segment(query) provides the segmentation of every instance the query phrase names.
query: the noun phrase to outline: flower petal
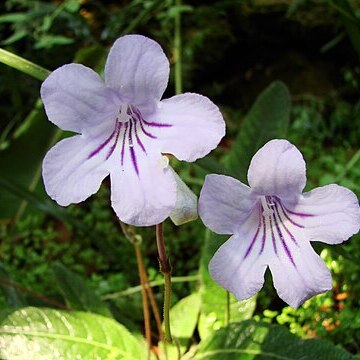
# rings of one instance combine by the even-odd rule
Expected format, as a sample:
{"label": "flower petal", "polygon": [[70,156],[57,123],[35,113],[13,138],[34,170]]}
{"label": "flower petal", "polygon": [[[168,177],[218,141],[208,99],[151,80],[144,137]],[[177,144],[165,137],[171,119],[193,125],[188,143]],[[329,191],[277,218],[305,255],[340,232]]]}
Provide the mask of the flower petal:
{"label": "flower petal", "polygon": [[233,234],[238,232],[240,227],[249,216],[255,204],[255,199],[251,194],[250,188],[239,181],[227,176],[211,174],[206,176],[204,184],[200,194],[199,203],[199,214],[204,224],[213,231],[220,234]]}
{"label": "flower petal", "polygon": [[358,232],[360,227],[360,210],[358,201],[356,195],[348,189],[344,187],[334,184],[316,188],[300,197],[298,204],[294,208],[290,208],[290,215],[305,227],[310,241],[319,241],[331,244],[339,244]]}
{"label": "flower petal", "polygon": [[66,206],[72,203],[79,203],[98,191],[102,181],[109,173],[107,163],[105,163],[104,155],[94,156],[89,159],[89,154],[93,151],[94,143],[90,141],[82,135],[67,138],[56,144],[46,155],[43,162],[43,179],[46,191],[51,198],[56,201],[59,205]]}
{"label": "flower petal", "polygon": [[288,250],[291,255],[292,261],[283,246],[278,246],[278,256],[273,256],[269,264],[270,269],[273,276],[274,285],[280,298],[291,306],[295,308],[299,307],[302,303],[313,296],[327,291],[332,288],[331,274],[322,259],[315,253],[310,244],[306,239],[300,239],[297,233],[298,246],[291,241],[287,241]]}
{"label": "flower petal", "polygon": [[156,112],[148,118],[151,122],[168,125],[161,128],[161,132],[159,138],[162,144],[161,149],[163,153],[169,153],[174,155],[180,160],[193,161],[206,155],[217,146],[225,134],[225,122],[217,106],[206,97],[196,94],[186,93],[161,101]]}
{"label": "flower petal", "polygon": [[296,202],[306,184],[306,173],[305,162],[299,150],[289,142],[285,140],[271,140],[262,147],[254,156],[251,161],[248,171],[248,178],[249,184],[253,191],[260,195],[277,195],[283,200],[285,199],[292,202]]}
{"label": "flower petal", "polygon": [[[235,295],[236,298],[240,301],[250,298],[254,295],[262,288],[264,281],[264,274],[267,267],[266,257],[258,255],[262,250],[262,241],[254,241],[259,235],[257,229],[259,218],[255,212],[242,228],[241,232],[234,235],[219,248],[209,263],[209,268],[210,274],[215,281],[223,287]],[[251,246],[252,251],[248,251]]]}
{"label": "flower petal", "polygon": [[104,83],[98,74],[89,68],[79,64],[68,64],[57,69],[50,74],[43,83],[41,87],[41,97],[44,104],[46,113],[50,121],[57,125],[62,129],[81,133],[91,131],[91,127],[98,125],[109,119],[114,119],[118,110],[112,101],[110,90],[106,88]]}
{"label": "flower petal", "polygon": [[116,40],[109,53],[105,67],[105,81],[108,86],[117,92],[124,102],[132,104],[140,108],[143,114],[146,106],[151,105],[151,112],[156,102],[160,100],[166,88],[169,76],[169,63],[162,49],[158,43],[146,37],[139,35],[126,35]]}
{"label": "flower petal", "polygon": [[134,168],[134,163],[131,159],[131,156],[126,156],[123,167],[120,166],[120,161],[118,161],[117,166],[112,169],[110,174],[111,182],[111,196],[112,206],[120,220],[128,224],[139,226],[151,226],[162,222],[168,217],[174,208],[176,201],[176,183],[173,174],[165,160],[161,158],[160,153],[156,154],[146,154],[141,151],[136,151],[136,166],[138,170],[138,175]]}

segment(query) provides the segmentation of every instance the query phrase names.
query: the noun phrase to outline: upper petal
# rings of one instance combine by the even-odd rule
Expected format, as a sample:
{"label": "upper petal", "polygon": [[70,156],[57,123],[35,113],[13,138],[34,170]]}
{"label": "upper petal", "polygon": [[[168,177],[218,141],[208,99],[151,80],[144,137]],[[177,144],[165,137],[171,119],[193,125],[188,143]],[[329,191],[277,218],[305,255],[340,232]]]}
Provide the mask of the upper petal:
{"label": "upper petal", "polygon": [[116,40],[109,52],[105,68],[105,79],[106,85],[115,90],[124,101],[132,104],[144,110],[149,107],[148,111],[152,111],[156,102],[160,100],[166,88],[169,76],[169,63],[162,49],[158,43],[146,37],[139,35],[126,35]]}
{"label": "upper petal", "polygon": [[331,244],[339,244],[358,232],[360,227],[360,211],[358,199],[354,193],[347,188],[333,184],[325,186],[316,188],[309,192],[305,193],[301,196],[297,204],[294,208],[289,207],[290,215],[305,227],[309,240],[314,241],[319,241]]}
{"label": "upper petal", "polygon": [[57,69],[50,74],[43,83],[41,87],[41,96],[48,119],[62,129],[82,133],[87,131],[91,133],[91,128],[116,116],[117,109],[112,100],[110,90],[106,88],[104,83],[98,74],[89,68],[79,64],[67,64]]}
{"label": "upper petal", "polygon": [[[145,153],[139,148],[135,148],[135,158],[130,152],[130,148],[125,150],[124,163],[122,167],[119,159],[111,170],[110,176],[111,182],[111,198],[112,206],[120,220],[125,223],[137,226],[150,226],[160,223],[169,217],[175,206],[176,200],[176,183],[172,172],[165,160],[161,157],[160,153]],[[139,170],[137,174],[135,167]]]}
{"label": "upper petal", "polygon": [[233,234],[239,231],[240,227],[250,215],[254,206],[256,200],[251,194],[250,188],[239,181],[227,176],[211,174],[206,176],[205,181],[200,194],[199,201],[199,214],[205,225],[213,231],[220,234]]}
{"label": "upper petal", "polygon": [[98,191],[102,181],[109,173],[103,154],[89,158],[89,155],[94,149],[95,144],[83,136],[79,135],[73,137],[67,138],[56,144],[46,155],[43,162],[43,179],[46,191],[51,198],[56,201],[59,205],[66,206],[72,203],[79,203]]}
{"label": "upper petal", "polygon": [[260,195],[276,195],[283,199],[294,202],[297,200],[306,184],[306,173],[305,162],[300,152],[296,147],[286,140],[271,140],[262,147],[254,156],[251,161],[248,171],[248,178],[249,184],[253,191]]}
{"label": "upper petal", "polygon": [[152,122],[167,125],[160,128],[161,134],[159,138],[161,142],[161,149],[163,153],[168,153],[172,154],[180,160],[193,161],[206,155],[217,146],[225,134],[225,122],[217,106],[205,96],[191,93],[185,93],[162,101],[158,106],[157,111],[149,117]]}

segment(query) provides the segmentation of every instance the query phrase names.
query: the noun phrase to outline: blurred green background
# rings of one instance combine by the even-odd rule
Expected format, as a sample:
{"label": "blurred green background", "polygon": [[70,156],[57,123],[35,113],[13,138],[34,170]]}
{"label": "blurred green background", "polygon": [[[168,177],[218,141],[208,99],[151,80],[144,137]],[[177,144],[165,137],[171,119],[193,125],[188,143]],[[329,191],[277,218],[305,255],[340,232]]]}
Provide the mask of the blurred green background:
{"label": "blurred green background", "polygon": [[[129,33],[138,33],[151,37],[161,44],[174,69],[174,19],[181,14],[182,66],[183,90],[205,94],[220,107],[227,123],[227,134],[210,158],[222,165],[242,131],[248,113],[257,96],[273,82],[279,80],[287,86],[291,99],[287,138],[301,150],[307,163],[308,189],[335,182],[360,195],[360,0],[325,0],[183,1],[180,6],[172,1],[112,1],[78,0],[52,1],[7,0],[0,2],[0,46],[50,70],[75,60],[101,72],[109,46],[120,36]],[[3,291],[0,297],[0,307],[4,309],[22,304],[55,307],[67,300],[56,272],[61,262],[69,270],[84,278],[88,288],[106,301],[115,317],[133,331],[142,332],[142,311],[136,260],[133,247],[124,237],[109,202],[109,181],[105,180],[100,191],[82,204],[61,208],[48,199],[43,188],[40,173],[42,159],[48,148],[62,136],[46,119],[39,98],[40,81],[0,63],[0,285]],[[316,248],[332,271],[334,288],[325,294],[315,297],[296,310],[290,308],[277,297],[268,273],[265,287],[254,301],[252,311],[255,319],[284,325],[300,337],[327,339],[355,354],[360,350],[360,237],[356,235],[344,245],[328,247],[316,244]],[[172,298],[173,304],[204,286],[201,273],[206,270],[203,260],[207,257],[205,229],[200,219],[177,228],[169,219],[165,225],[165,237],[175,276]],[[154,228],[136,229],[143,238],[142,248],[150,281],[162,280],[158,267]],[[180,163],[172,159],[172,166],[198,196],[208,167],[203,164]],[[275,127],[277,114],[269,110],[263,119],[265,128]],[[171,97],[175,92],[174,75],[163,97]],[[160,307],[162,300],[162,288],[153,287]],[[191,341],[195,344],[200,338],[196,330]],[[210,327],[217,327],[207,312]],[[256,141],[249,138],[250,145]]]}

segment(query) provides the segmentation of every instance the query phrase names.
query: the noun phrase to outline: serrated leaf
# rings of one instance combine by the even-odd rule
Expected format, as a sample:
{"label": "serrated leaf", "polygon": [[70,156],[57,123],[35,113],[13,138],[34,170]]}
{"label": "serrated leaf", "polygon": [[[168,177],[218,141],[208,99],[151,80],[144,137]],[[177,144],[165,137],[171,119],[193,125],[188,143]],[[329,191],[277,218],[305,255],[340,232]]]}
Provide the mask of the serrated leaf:
{"label": "serrated leaf", "polygon": [[[201,257],[200,270],[201,282],[202,284],[200,289],[201,299],[201,311],[198,328],[200,336],[203,339],[207,337],[224,325],[226,320],[227,304],[227,294],[226,290],[219,286],[210,276],[208,269],[208,263],[213,255],[223,242],[227,240],[227,236],[218,235],[206,230],[205,241]],[[239,302],[231,293],[229,297],[230,309],[230,321],[239,321],[251,318],[255,309],[256,303],[256,298],[254,297],[248,300]]]}
{"label": "serrated leaf", "polygon": [[232,147],[228,155],[225,159],[226,168],[239,179],[246,184],[247,172],[251,159],[258,149],[271,139],[278,138],[283,138],[286,136],[289,122],[290,110],[290,97],[289,92],[285,84],[279,81],[275,81],[268,86],[257,98],[250,110],[246,116]]}
{"label": "serrated leaf", "polygon": [[120,324],[113,320],[99,315],[81,312],[69,312],[43,308],[28,307],[13,312],[0,322],[0,359],[9,359],[43,360],[53,358],[66,360],[83,359],[141,360],[146,358],[146,350],[128,330]]}
{"label": "serrated leaf", "polygon": [[113,317],[106,303],[104,303],[96,293],[86,285],[86,281],[82,277],[68,269],[60,263],[58,262],[52,265],[52,270],[55,276],[59,288],[69,307],[74,310],[86,311],[95,313],[109,317]]}
{"label": "serrated leaf", "polygon": [[351,354],[327,341],[317,339],[303,340],[292,334],[283,326],[268,324],[249,320],[237,323],[232,323],[216,332],[210,337],[200,343],[199,349],[195,356],[196,360],[250,360],[254,359],[259,360],[311,360],[315,359],[324,360],[332,359],[341,360],[350,360],[355,358]]}

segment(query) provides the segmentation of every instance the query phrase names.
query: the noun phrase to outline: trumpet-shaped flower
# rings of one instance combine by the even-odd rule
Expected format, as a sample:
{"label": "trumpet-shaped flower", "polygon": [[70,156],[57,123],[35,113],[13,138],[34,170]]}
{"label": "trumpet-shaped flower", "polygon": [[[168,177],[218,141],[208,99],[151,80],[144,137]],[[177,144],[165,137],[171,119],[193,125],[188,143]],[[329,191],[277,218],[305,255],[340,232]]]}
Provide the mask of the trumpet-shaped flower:
{"label": "trumpet-shaped flower", "polygon": [[230,177],[212,174],[207,176],[199,198],[199,214],[205,225],[215,232],[221,234],[233,234],[216,252],[209,265],[209,270],[213,279],[236,296],[238,300],[244,300],[256,294],[263,287],[265,270],[269,267],[273,277],[274,285],[280,298],[293,307],[297,307],[312,296],[326,291],[332,288],[331,274],[322,260],[312,248],[309,241],[318,241],[330,244],[339,244],[360,230],[360,211],[358,201],[354,193],[346,188],[333,184],[317,188],[302,194],[306,181],[305,162],[299,150],[286,140],[271,140],[253,156],[248,172],[249,187]]}
{"label": "trumpet-shaped flower", "polygon": [[159,223],[174,212],[180,213],[176,207],[184,196],[178,193],[184,186],[177,186],[179,180],[174,172],[169,166],[167,157],[161,154],[172,154],[180,160],[193,161],[204,156],[217,146],[225,132],[225,124],[219,109],[206,97],[192,93],[181,94],[164,100],[160,100],[166,88],[169,75],[169,63],[159,44],[148,38],[138,35],[130,35],[119,38],[110,50],[105,66],[104,80],[91,69],[79,64],[67,64],[55,70],[43,83],[41,89],[41,97],[49,120],[64,130],[72,131],[80,134],[58,142],[47,154],[43,163],[43,178],[47,193],[62,206],[80,202],[97,192],[103,179],[110,174],[112,207],[123,222],[139,226],[146,226]]}

